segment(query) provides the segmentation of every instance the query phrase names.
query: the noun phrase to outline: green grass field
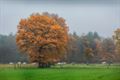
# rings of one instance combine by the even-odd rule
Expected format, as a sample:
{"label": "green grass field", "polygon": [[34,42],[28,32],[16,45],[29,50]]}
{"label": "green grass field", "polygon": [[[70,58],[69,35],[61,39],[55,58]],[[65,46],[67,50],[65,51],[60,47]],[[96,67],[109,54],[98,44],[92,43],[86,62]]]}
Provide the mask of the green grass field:
{"label": "green grass field", "polygon": [[10,68],[0,68],[0,80],[120,80],[120,66],[115,66],[111,65],[110,67],[106,66],[98,65],[94,66],[96,65],[87,65],[89,66],[85,65],[64,65],[61,69],[57,64],[57,66],[50,68],[39,69],[37,68],[16,68],[18,69]]}

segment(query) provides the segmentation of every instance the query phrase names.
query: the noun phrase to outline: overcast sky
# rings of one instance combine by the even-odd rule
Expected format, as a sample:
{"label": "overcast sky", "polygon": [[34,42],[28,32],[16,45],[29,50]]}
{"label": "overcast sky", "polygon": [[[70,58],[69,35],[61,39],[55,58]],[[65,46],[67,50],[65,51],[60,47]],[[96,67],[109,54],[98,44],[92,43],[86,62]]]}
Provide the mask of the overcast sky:
{"label": "overcast sky", "polygon": [[66,21],[69,26],[69,32],[77,32],[78,35],[81,35],[82,33],[86,33],[90,31],[96,31],[102,36],[107,37],[111,37],[111,36],[116,28],[120,27],[120,0],[0,0],[0,34],[8,34],[12,32],[12,33],[16,33],[17,29],[17,26],[21,18],[26,18],[33,13],[38,12],[40,13],[44,12],[55,13],[62,17],[66,19]]}

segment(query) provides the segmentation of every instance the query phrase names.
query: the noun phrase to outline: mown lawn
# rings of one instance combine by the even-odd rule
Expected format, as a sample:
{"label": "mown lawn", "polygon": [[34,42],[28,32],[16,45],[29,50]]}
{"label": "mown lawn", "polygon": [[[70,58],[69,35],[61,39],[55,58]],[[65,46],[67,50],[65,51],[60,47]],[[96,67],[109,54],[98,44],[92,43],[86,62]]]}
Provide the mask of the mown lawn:
{"label": "mown lawn", "polygon": [[20,68],[15,69],[11,68],[4,68],[2,69],[1,67],[0,72],[0,80],[120,80],[120,68],[54,68],[42,69],[32,68],[28,68],[22,69],[24,68],[18,69]]}

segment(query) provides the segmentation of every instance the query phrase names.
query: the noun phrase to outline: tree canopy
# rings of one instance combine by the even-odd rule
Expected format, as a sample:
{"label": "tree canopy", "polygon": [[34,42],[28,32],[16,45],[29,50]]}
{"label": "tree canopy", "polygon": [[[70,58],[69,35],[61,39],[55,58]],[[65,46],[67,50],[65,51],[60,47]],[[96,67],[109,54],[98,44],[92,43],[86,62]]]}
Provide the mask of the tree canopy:
{"label": "tree canopy", "polygon": [[[63,57],[65,52],[66,52],[67,43],[68,39],[68,28],[66,22],[65,24],[65,19],[62,23],[60,20],[62,19],[57,16],[57,17],[51,17],[51,16],[37,13],[32,15],[26,19],[21,19],[18,26],[18,31],[16,35],[16,42],[20,51],[24,52],[28,54],[31,62],[38,62],[40,65],[43,64],[53,63],[59,61]],[[57,20],[55,19],[57,18]]]}

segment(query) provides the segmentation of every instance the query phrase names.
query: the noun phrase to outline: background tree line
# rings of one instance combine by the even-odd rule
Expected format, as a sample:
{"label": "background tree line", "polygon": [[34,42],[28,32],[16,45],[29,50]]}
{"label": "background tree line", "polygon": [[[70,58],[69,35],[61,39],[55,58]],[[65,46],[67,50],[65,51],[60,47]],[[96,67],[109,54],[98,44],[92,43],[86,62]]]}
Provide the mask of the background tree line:
{"label": "background tree line", "polygon": [[70,63],[72,62],[79,63],[100,63],[106,61],[104,62],[110,63],[114,62],[118,62],[120,61],[119,58],[120,58],[118,54],[116,52],[116,48],[115,43],[113,39],[114,38],[106,38],[99,36],[100,35],[96,32],[89,32],[86,34],[84,34],[80,36],[78,35],[74,32],[75,33],[71,34],[70,35],[69,39],[70,37],[69,43],[68,43],[70,48],[69,48],[66,60]]}
{"label": "background tree line", "polygon": [[19,52],[16,45],[15,34],[14,36],[11,32],[9,35],[4,35],[0,34],[0,63],[5,63],[14,62],[23,61],[27,61],[27,57],[19,53]]}
{"label": "background tree line", "polygon": [[[62,61],[69,63],[100,63],[104,61],[109,63],[116,62],[120,62],[120,56],[117,55],[120,55],[116,53],[116,48],[115,43],[113,39],[114,38],[104,38],[100,36],[99,35],[97,32],[88,32],[87,34],[83,34],[80,36],[76,34],[76,32],[75,32],[71,34],[69,34],[69,40],[68,45],[67,52],[65,56],[61,61],[64,62]],[[11,33],[11,34],[8,35],[4,35],[0,34],[0,63],[19,62],[18,61],[24,62],[28,62],[28,60],[27,56],[24,55],[26,54],[18,54],[20,53],[17,48],[15,38],[16,36]]]}

